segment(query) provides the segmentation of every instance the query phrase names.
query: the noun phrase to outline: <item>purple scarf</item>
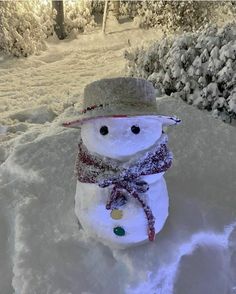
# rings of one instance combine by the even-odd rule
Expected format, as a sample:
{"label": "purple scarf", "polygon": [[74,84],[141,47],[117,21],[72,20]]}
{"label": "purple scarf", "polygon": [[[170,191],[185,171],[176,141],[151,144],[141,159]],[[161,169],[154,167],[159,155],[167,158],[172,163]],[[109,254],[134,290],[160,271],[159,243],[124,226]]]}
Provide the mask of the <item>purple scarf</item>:
{"label": "purple scarf", "polygon": [[99,187],[104,188],[113,185],[112,190],[106,204],[106,209],[114,209],[124,204],[124,190],[131,196],[135,198],[140,204],[145,212],[148,224],[148,231],[147,233],[150,241],[153,241],[155,237],[155,218],[150,208],[146,203],[145,194],[149,188],[149,184],[139,178],[142,176],[164,172],[172,165],[172,154],[167,147],[167,135],[162,134],[161,138],[149,149],[133,157],[130,161],[123,162],[113,159],[89,153],[89,152],[81,140],[78,145],[79,149],[76,164],[76,174],[79,181],[83,183],[97,183]]}

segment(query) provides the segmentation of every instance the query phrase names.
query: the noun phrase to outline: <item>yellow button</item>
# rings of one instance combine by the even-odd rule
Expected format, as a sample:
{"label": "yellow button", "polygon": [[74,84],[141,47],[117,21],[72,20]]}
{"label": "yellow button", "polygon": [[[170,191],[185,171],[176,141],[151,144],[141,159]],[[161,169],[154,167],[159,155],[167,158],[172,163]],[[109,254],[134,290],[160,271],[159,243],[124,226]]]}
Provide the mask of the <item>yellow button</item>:
{"label": "yellow button", "polygon": [[113,209],[110,214],[112,219],[117,219],[115,220],[120,219],[123,217],[123,211],[122,210],[114,209]]}

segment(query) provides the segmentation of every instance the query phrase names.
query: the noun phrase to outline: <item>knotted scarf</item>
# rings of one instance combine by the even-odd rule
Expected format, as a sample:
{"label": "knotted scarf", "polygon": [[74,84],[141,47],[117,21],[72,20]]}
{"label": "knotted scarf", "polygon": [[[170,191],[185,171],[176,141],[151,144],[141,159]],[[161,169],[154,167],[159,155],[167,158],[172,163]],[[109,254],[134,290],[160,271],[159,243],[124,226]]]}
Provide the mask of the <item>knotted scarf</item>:
{"label": "knotted scarf", "polygon": [[91,154],[81,140],[78,145],[79,148],[76,162],[76,174],[79,181],[83,183],[95,183],[102,188],[112,186],[111,192],[107,200],[106,209],[114,209],[124,204],[124,193],[136,199],[142,207],[146,216],[148,224],[148,236],[150,241],[153,241],[155,237],[155,218],[150,208],[147,203],[145,192],[147,192],[149,188],[148,184],[139,177],[143,176],[164,172],[172,165],[172,155],[167,146],[167,135],[163,133],[159,139],[152,147],[147,150],[140,152],[127,161],[124,162],[99,155]]}

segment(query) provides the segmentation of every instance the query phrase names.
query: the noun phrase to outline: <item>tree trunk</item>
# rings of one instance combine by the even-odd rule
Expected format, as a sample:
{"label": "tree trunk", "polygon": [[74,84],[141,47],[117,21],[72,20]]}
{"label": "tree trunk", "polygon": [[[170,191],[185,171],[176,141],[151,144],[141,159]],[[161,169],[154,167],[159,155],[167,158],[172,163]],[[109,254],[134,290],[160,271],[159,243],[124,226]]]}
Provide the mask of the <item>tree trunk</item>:
{"label": "tree trunk", "polygon": [[55,19],[54,18],[55,23],[54,26],[54,30],[56,33],[59,39],[62,40],[66,37],[64,26],[64,10],[63,1],[59,1],[55,0],[57,1],[52,1],[52,9],[55,9],[57,13]]}

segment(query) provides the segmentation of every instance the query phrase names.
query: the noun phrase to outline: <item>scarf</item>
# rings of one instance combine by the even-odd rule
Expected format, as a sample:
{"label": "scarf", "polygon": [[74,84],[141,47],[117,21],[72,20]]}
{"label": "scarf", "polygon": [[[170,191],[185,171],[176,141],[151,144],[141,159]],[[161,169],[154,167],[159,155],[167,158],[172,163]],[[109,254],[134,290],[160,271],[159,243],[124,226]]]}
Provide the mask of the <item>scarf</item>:
{"label": "scarf", "polygon": [[78,153],[75,166],[77,178],[81,183],[95,183],[102,188],[113,186],[110,195],[107,200],[106,207],[107,210],[116,208],[122,205],[124,205],[127,200],[124,196],[124,192],[138,201],[142,207],[146,216],[148,227],[147,233],[150,241],[155,240],[155,218],[151,210],[146,201],[145,192],[147,192],[149,188],[149,184],[139,178],[142,176],[164,172],[172,165],[172,153],[168,150],[167,143],[167,135],[163,133],[159,140],[149,149],[138,153],[129,160],[125,162],[120,161],[106,157],[98,156],[100,155],[91,154],[81,140],[78,145]]}

